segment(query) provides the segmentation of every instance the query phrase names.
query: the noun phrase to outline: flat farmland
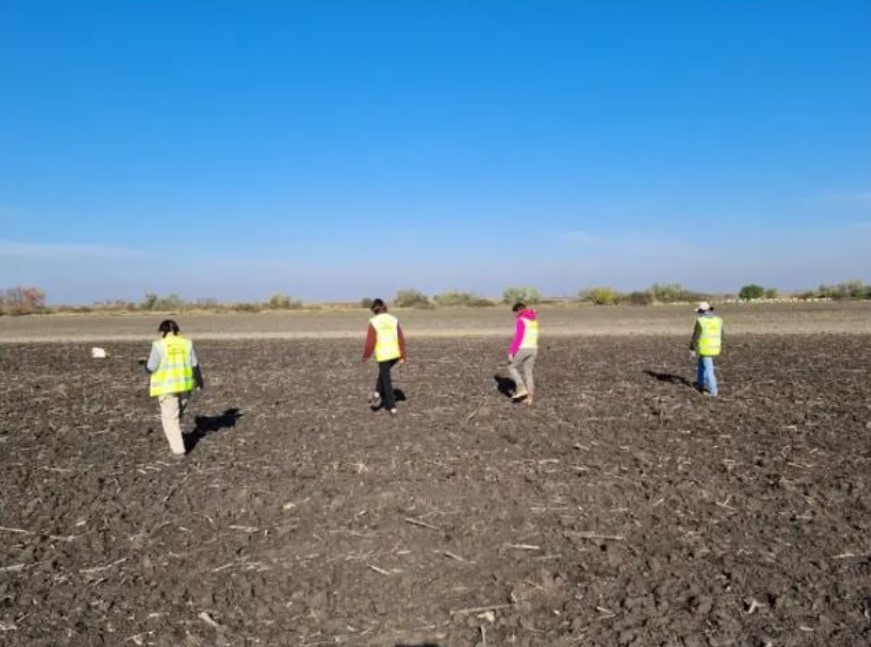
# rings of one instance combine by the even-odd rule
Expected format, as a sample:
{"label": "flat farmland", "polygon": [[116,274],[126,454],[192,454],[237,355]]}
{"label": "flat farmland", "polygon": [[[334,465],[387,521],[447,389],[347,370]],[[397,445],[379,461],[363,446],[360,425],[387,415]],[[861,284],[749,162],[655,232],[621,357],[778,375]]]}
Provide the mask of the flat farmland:
{"label": "flat farmland", "polygon": [[[106,315],[96,314],[17,317],[0,317],[0,342],[47,341],[131,341],[152,338],[160,320],[167,317],[177,318],[184,332],[196,339],[253,339],[348,338],[364,336],[368,310],[265,311],[260,313],[145,313]],[[739,334],[854,333],[871,333],[871,302],[809,302],[748,305],[725,305],[716,309],[726,320],[729,332]],[[694,315],[692,304],[643,307],[545,306],[538,309],[548,335],[690,335]],[[431,310],[395,310],[408,334],[416,337],[484,335],[511,335],[512,315],[506,306],[484,308],[454,308]]]}
{"label": "flat farmland", "polygon": [[[195,397],[186,420],[189,456],[172,461],[141,367],[136,364],[161,316],[2,318],[0,334],[9,343],[0,345],[0,643],[7,645],[176,645],[549,646],[857,646],[871,643],[871,414],[869,308],[864,304],[723,308],[730,336],[718,370],[723,397],[712,399],[696,394],[686,348],[693,314],[684,308],[545,308],[536,406],[513,405],[499,390],[511,316],[500,310],[401,313],[409,339],[410,361],[395,374],[404,398],[395,420],[365,407],[374,368],[359,361],[366,312],[178,316],[197,342],[208,388]],[[90,346],[104,340],[110,359],[90,360]]]}

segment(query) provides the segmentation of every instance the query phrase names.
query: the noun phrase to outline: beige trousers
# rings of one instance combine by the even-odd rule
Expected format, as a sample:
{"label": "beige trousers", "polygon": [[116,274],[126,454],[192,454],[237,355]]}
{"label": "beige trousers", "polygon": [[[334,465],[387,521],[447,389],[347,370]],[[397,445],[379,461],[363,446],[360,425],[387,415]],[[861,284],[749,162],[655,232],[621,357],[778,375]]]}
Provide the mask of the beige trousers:
{"label": "beige trousers", "polygon": [[181,419],[188,402],[190,393],[181,393],[177,394],[170,394],[158,396],[161,412],[161,420],[164,433],[169,443],[172,454],[181,455],[185,454],[185,448],[181,426]]}

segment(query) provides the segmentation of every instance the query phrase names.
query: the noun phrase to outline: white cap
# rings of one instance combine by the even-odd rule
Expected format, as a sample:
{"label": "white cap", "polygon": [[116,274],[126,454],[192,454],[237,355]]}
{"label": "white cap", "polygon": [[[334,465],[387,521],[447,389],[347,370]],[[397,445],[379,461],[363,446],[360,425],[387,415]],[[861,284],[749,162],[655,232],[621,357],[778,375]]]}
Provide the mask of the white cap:
{"label": "white cap", "polygon": [[706,301],[701,301],[703,302],[699,302],[696,311],[699,312],[704,312],[712,309],[711,304]]}

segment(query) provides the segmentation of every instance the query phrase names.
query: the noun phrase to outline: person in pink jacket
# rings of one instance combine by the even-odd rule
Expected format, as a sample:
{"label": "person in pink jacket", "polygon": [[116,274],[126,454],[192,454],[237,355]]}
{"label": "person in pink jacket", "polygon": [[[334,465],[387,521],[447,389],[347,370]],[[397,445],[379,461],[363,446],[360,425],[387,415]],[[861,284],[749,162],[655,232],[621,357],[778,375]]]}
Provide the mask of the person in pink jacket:
{"label": "person in pink jacket", "polygon": [[[524,399],[527,404],[532,405],[534,400],[534,377],[533,373],[538,351],[538,324],[537,315],[535,311],[526,307],[524,303],[516,303],[512,308],[516,321],[515,335],[508,352],[509,365],[508,371],[516,386],[512,399],[516,402]],[[522,378],[519,370],[522,366],[523,372]]]}

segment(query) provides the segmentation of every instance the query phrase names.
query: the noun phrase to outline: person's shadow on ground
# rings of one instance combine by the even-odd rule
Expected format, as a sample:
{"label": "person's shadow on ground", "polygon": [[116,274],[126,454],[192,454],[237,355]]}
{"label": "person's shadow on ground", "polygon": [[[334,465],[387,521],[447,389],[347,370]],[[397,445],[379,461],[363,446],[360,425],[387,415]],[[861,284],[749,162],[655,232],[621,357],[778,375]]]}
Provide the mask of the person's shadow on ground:
{"label": "person's shadow on ground", "polygon": [[669,373],[659,372],[647,369],[643,372],[658,381],[684,386],[692,389],[696,388],[694,384],[684,377],[680,375]]}
{"label": "person's shadow on ground", "polygon": [[221,414],[217,416],[195,416],[195,427],[193,431],[185,436],[186,452],[192,451],[201,440],[206,436],[211,433],[234,427],[243,414],[239,408],[228,408]]}
{"label": "person's shadow on ground", "polygon": [[514,380],[510,378],[495,374],[493,377],[495,381],[498,392],[505,396],[505,397],[512,398],[516,390],[516,384]]}

